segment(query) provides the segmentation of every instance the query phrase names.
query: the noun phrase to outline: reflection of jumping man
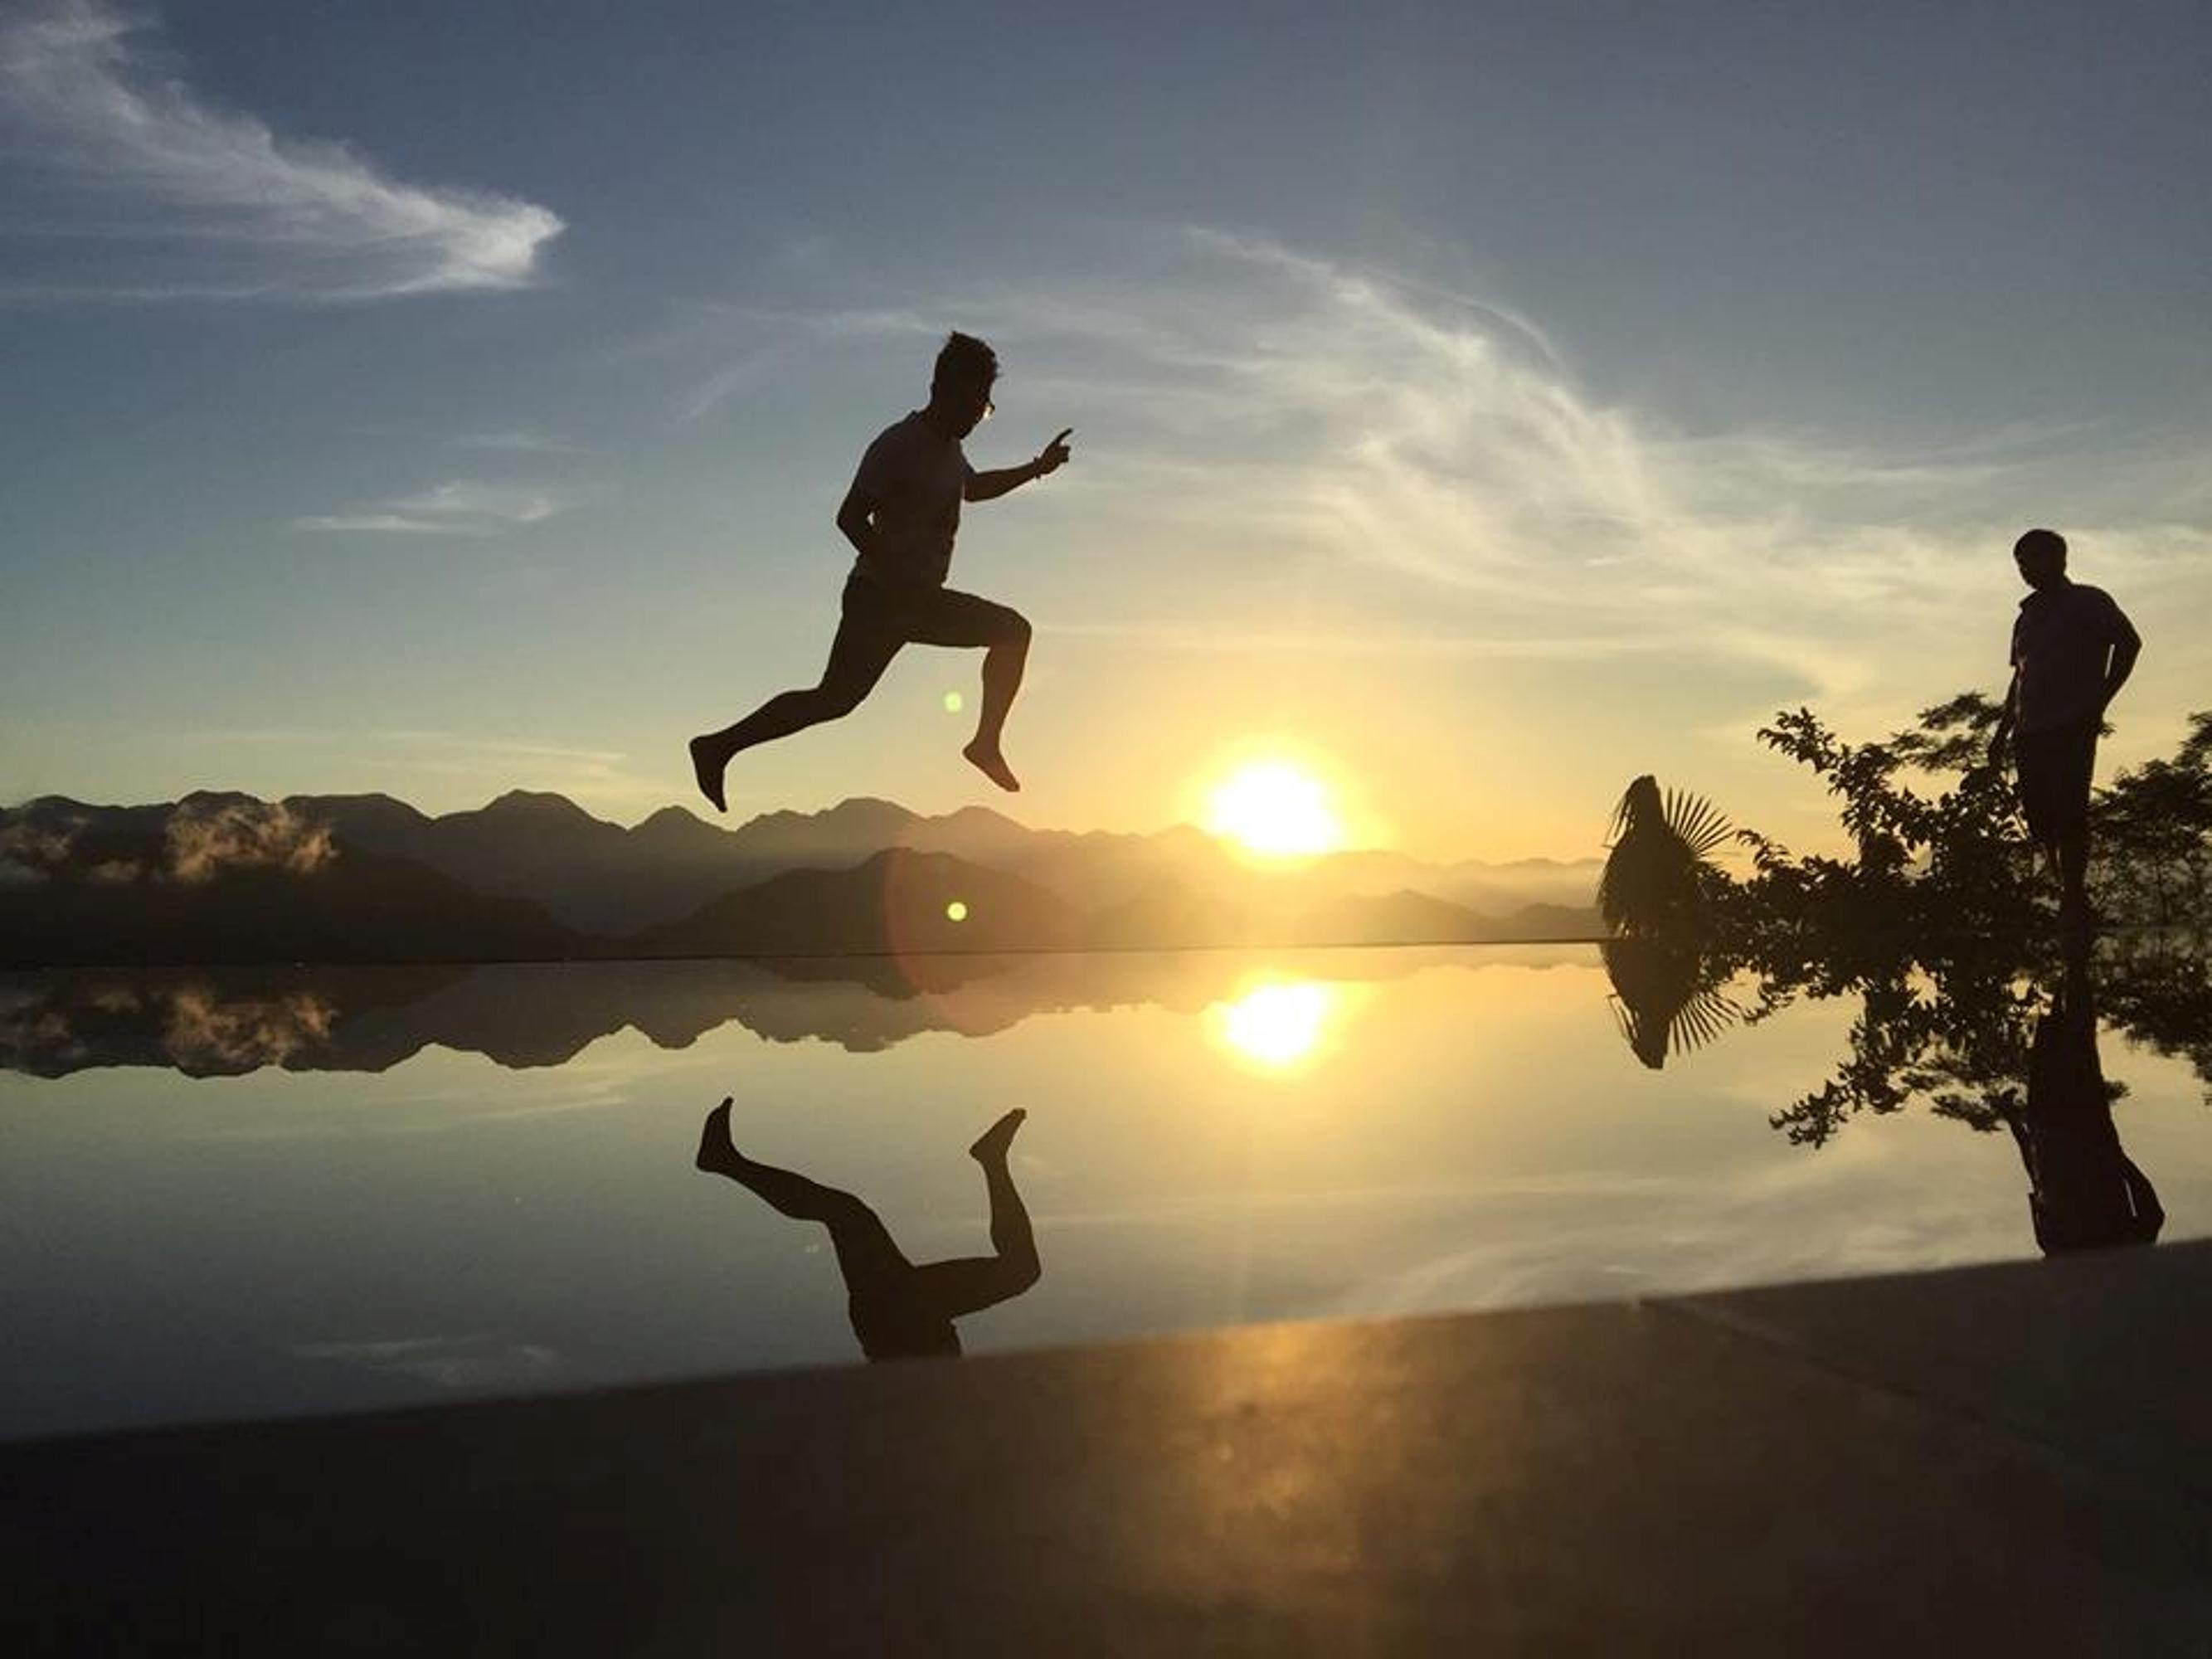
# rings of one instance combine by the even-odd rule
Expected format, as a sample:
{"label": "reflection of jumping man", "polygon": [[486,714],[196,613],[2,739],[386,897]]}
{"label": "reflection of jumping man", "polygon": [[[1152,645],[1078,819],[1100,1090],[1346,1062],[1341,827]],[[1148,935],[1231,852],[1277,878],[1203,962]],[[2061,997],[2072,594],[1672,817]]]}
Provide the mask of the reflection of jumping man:
{"label": "reflection of jumping man", "polygon": [[967,462],[960,444],[988,414],[998,365],[991,347],[975,337],[953,332],[938,356],[928,404],[883,431],[866,451],[836,521],[859,556],[843,589],[842,619],[819,682],[813,687],[781,692],[735,725],[690,740],[697,786],[718,811],[726,811],[722,778],[729,759],[744,749],[848,714],[869,694],[899,650],[908,642],[985,648],[981,707],[975,734],[962,752],[999,786],[1012,792],[1020,786],[1000,750],[1004,722],[1022,678],[1031,629],[1024,617],[1006,607],[945,586],[962,502],[989,501],[1057,470],[1070,455],[1065,429],[1033,459],[1018,466],[978,473]]}
{"label": "reflection of jumping man", "polygon": [[1041,1273],[1029,1218],[1006,1167],[1011,1142],[1026,1115],[1020,1108],[1006,1113],[969,1147],[970,1153],[983,1168],[988,1194],[993,1255],[915,1265],[900,1250],[875,1212],[856,1196],[746,1158],[735,1149],[729,1129],[732,1101],[726,1097],[705,1120],[696,1165],[739,1182],[787,1218],[822,1222],[828,1229],[848,1290],[851,1322],[866,1356],[872,1360],[961,1353],[953,1319],[1009,1299],[1033,1286]]}

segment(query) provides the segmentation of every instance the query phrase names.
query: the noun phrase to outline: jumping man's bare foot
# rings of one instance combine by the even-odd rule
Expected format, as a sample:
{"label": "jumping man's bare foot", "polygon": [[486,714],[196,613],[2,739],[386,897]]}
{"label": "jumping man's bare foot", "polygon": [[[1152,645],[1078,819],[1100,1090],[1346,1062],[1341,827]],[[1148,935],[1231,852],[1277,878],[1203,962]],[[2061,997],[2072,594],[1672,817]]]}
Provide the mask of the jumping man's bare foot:
{"label": "jumping man's bare foot", "polygon": [[710,738],[702,736],[690,739],[689,749],[698,787],[718,812],[726,812],[723,778],[727,759],[716,753]]}
{"label": "jumping man's bare foot", "polygon": [[729,1127],[732,1101],[727,1096],[705,1118],[696,1161],[696,1167],[704,1172],[730,1174],[744,1162],[734,1146]]}
{"label": "jumping man's bare foot", "polygon": [[970,1155],[981,1163],[1005,1163],[1012,1140],[1025,1118],[1025,1109],[1016,1108],[1005,1114],[970,1146]]}
{"label": "jumping man's bare foot", "polygon": [[988,745],[980,738],[970,741],[962,750],[963,755],[1001,788],[1009,792],[1018,792],[1021,787],[1018,779],[1012,772],[995,744]]}

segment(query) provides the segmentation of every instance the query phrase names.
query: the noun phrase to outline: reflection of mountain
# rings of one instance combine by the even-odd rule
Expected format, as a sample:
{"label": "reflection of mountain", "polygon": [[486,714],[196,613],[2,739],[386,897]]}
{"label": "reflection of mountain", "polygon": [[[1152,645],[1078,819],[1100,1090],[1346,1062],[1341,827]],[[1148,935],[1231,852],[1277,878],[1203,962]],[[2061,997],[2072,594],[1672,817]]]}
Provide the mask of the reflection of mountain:
{"label": "reflection of mountain", "polygon": [[[1121,948],[1249,943],[1370,943],[1587,936],[1594,864],[1427,866],[1387,853],[1346,854],[1277,870],[1256,868],[1188,826],[1148,836],[1032,830],[982,808],[926,819],[888,802],[854,799],[819,814],[771,813],[726,831],[672,806],[630,830],[593,818],[562,797],[514,792],[478,811],[433,818],[386,796],[297,797],[272,804],[241,795],[197,794],[173,805],[116,809],[46,798],[0,813],[0,962],[541,959],[676,952],[754,953],[1106,945]],[[968,912],[955,924],[944,908],[957,898]]]}
{"label": "reflection of mountain", "polygon": [[[234,969],[70,969],[0,978],[0,1066],[52,1078],[100,1066],[166,1066],[195,1075],[233,1075],[273,1065],[296,1071],[384,1071],[430,1045],[481,1054],[511,1068],[561,1065],[600,1038],[632,1027],[664,1048],[681,1048],[732,1020],[773,1042],[828,1041],[854,1051],[878,1051],[925,1030],[986,1036],[1043,1012],[1156,1005],[1188,1014],[1238,994],[1255,965],[1239,954],[1127,952],[808,958],[781,961],[635,961],[459,967],[338,967]],[[1449,958],[1427,951],[1330,957],[1332,979],[1398,976]]]}

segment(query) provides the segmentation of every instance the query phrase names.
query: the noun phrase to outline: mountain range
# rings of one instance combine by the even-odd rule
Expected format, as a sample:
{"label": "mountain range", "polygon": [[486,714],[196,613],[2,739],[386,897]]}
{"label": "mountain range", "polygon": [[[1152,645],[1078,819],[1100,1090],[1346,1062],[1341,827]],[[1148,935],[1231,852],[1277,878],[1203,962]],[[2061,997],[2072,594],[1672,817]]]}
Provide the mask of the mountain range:
{"label": "mountain range", "polygon": [[1596,861],[1433,866],[1382,852],[1346,853],[1268,868],[1188,825],[1147,835],[1033,830],[981,807],[927,817],[887,801],[854,798],[819,813],[771,812],[726,830],[671,806],[629,829],[595,817],[560,795],[512,792],[477,810],[432,817],[384,794],[258,798],[201,791],[173,804],[106,807],[49,796],[0,811],[0,964],[451,961],[689,956],[752,956],[1279,944],[1446,942],[1592,936]]}

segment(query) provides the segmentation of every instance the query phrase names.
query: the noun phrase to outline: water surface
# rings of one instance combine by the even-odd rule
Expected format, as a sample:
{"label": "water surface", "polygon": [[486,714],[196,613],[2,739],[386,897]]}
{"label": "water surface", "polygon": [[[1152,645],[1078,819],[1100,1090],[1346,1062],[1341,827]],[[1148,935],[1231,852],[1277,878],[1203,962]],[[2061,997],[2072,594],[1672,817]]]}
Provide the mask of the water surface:
{"label": "water surface", "polygon": [[[0,1435],[347,1409],[860,1359],[829,1233],[693,1166],[702,1117],[726,1094],[742,1152],[858,1198],[915,1263],[988,1254],[985,1182],[968,1144],[1012,1106],[1029,1110],[1008,1166],[1032,1218],[1042,1273],[1030,1289],[957,1322],[970,1353],[1247,1322],[1506,1307],[2038,1256],[2021,1140],[1929,1085],[1892,1111],[1853,1115],[1808,1146],[1773,1121],[1850,1060],[1861,998],[1800,1002],[1649,1066],[1627,1043],[1615,980],[1593,946],[931,959],[770,965],[719,963],[10,976],[0,984],[0,1310],[12,1356],[0,1370]],[[2118,1144],[2162,1205],[2164,1241],[2212,1232],[2212,1115],[2196,1072],[2106,1024],[2095,1042]]]}

